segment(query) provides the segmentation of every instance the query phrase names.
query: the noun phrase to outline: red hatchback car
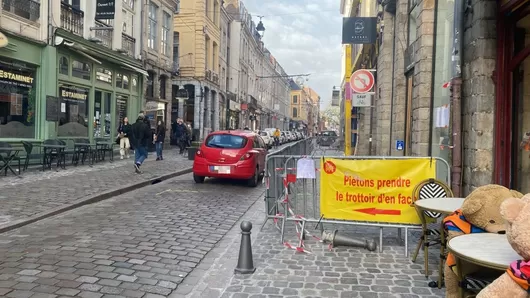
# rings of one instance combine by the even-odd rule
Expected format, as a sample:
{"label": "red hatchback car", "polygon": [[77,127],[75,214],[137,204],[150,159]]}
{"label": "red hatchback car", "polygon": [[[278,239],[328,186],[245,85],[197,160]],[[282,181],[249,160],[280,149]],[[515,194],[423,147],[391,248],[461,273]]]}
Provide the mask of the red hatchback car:
{"label": "red hatchback car", "polygon": [[193,175],[195,183],[203,183],[206,177],[225,178],[243,180],[247,180],[249,186],[256,187],[263,179],[265,168],[265,162],[267,154],[267,146],[259,135],[251,131],[233,130],[228,131],[217,131],[209,134],[195,155],[193,166]]}

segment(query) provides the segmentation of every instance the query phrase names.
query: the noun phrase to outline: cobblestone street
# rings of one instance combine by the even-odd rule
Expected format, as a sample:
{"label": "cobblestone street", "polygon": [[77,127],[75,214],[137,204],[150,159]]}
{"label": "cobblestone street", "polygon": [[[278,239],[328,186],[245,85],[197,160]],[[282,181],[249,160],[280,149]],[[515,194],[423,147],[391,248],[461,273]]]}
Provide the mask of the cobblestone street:
{"label": "cobblestone street", "polygon": [[155,161],[155,156],[152,152],[142,168],[144,173],[140,175],[134,173],[133,159],[120,160],[118,155],[113,162],[105,161],[97,163],[92,167],[86,165],[75,167],[67,164],[66,170],[31,171],[23,174],[20,178],[12,176],[0,176],[0,187],[2,191],[0,195],[0,227],[14,221],[26,219],[42,212],[46,212],[55,208],[69,204],[83,198],[100,194],[106,191],[112,190],[190,168],[193,164],[186,157],[180,156],[176,150],[166,150],[164,161]]}
{"label": "cobblestone street", "polygon": [[201,268],[200,262],[203,258],[257,199],[263,192],[263,188],[251,188],[234,183],[208,180],[204,185],[196,185],[189,174],[102,202],[77,209],[1,235],[0,240],[0,297],[53,297],[62,296],[95,297],[163,297],[170,294],[194,268]]}

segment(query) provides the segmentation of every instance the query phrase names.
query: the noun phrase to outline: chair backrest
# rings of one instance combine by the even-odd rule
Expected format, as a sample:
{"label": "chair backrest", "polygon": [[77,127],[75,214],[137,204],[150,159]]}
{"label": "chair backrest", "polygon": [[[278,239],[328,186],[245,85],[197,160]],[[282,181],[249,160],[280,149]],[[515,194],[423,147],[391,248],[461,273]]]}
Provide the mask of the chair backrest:
{"label": "chair backrest", "polygon": [[60,140],[54,139],[48,139],[43,142],[43,145],[63,145]]}
{"label": "chair backrest", "polygon": [[22,141],[23,146],[27,155],[30,155],[32,153],[33,149],[33,144],[29,142],[25,141]]}
{"label": "chair backrest", "polygon": [[82,138],[80,139],[76,139],[73,141],[77,144],[88,144],[90,143],[89,139],[86,139]]}
{"label": "chair backrest", "polygon": [[[12,147],[9,143],[5,142],[0,142],[0,148],[12,148]],[[1,153],[5,153],[8,157],[11,153],[11,151],[3,151],[5,152],[0,152]]]}
{"label": "chair backrest", "polygon": [[[413,196],[414,200],[418,200],[430,198],[441,198],[439,199],[454,197],[453,193],[447,184],[439,180],[431,178],[425,180],[421,182],[414,188],[413,192]],[[439,213],[428,211],[424,211],[425,215],[430,218],[438,218],[442,215]]]}

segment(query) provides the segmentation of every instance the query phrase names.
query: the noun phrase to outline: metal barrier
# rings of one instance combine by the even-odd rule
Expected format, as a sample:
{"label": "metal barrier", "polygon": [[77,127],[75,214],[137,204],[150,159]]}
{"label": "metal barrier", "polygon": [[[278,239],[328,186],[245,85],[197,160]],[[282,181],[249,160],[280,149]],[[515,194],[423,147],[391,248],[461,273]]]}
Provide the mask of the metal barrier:
{"label": "metal barrier", "polygon": [[[368,221],[355,221],[327,218],[321,214],[320,205],[320,165],[320,161],[332,158],[340,160],[428,160],[437,167],[447,167],[446,176],[436,178],[449,184],[451,180],[450,175],[449,164],[443,159],[435,157],[404,157],[360,156],[356,157],[334,156],[286,155],[275,154],[267,157],[266,174],[265,179],[267,186],[265,204],[267,219],[262,228],[269,219],[273,220],[281,235],[281,242],[288,247],[298,251],[309,252],[304,248],[303,241],[307,235],[321,242],[320,237],[311,234],[306,227],[306,223],[314,223],[316,230],[320,225],[320,233],[324,230],[323,224],[353,225],[360,226],[379,227],[379,251],[382,252],[383,234],[383,228],[398,228],[398,237],[401,238],[401,230],[405,229],[405,255],[408,255],[408,229],[420,229],[422,224],[406,224]],[[314,179],[297,179],[297,164],[300,159],[310,158],[314,161],[315,169]],[[298,238],[298,246],[293,246],[284,240],[286,222],[294,222]]]}

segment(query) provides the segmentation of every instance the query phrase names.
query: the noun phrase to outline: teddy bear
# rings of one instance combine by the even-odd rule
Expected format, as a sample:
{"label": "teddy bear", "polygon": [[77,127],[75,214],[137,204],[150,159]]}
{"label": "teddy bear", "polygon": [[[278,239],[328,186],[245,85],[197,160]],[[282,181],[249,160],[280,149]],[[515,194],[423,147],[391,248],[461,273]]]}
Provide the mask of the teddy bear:
{"label": "teddy bear", "polygon": [[476,297],[479,298],[502,298],[506,297],[515,298],[530,298],[530,194],[526,194],[522,199],[514,198],[510,198],[504,201],[501,205],[501,213],[507,224],[507,237],[508,241],[512,247],[522,258],[521,260],[515,260],[510,266],[505,273],[495,280],[480,292]]}
{"label": "teddy bear", "polygon": [[[501,203],[511,197],[520,198],[524,196],[515,190],[511,190],[503,186],[494,184],[490,184],[477,188],[466,197],[461,208],[445,218],[443,222],[447,232],[447,242],[454,237],[465,234],[486,232],[504,234],[505,232],[505,222],[500,212]],[[446,298],[459,298],[459,285],[455,260],[453,256],[449,252],[444,269],[444,278],[446,290]]]}

